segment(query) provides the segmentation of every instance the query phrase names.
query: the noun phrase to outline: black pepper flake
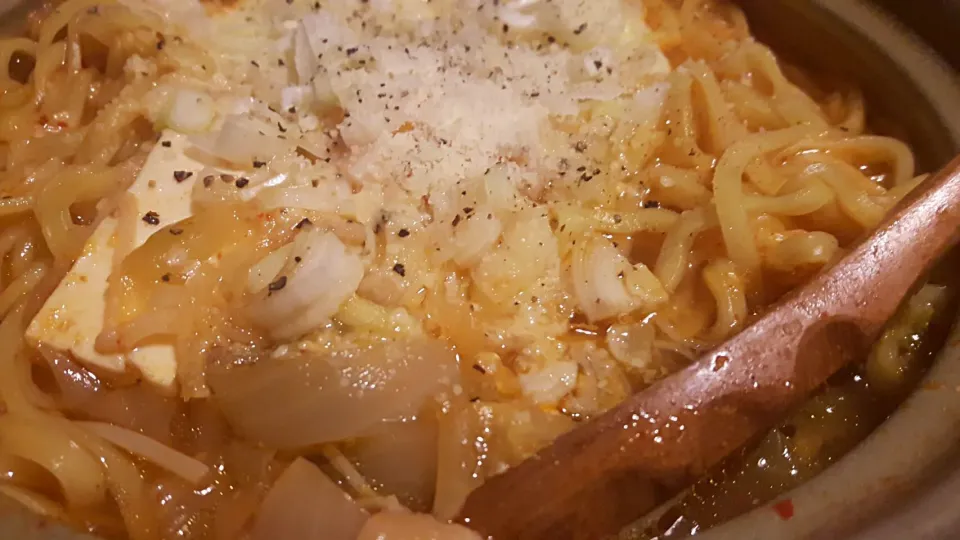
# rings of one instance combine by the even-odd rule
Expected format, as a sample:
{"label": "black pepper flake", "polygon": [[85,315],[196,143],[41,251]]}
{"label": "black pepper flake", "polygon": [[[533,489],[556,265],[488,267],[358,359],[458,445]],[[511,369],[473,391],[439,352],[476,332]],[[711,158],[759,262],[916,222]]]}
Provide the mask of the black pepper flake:
{"label": "black pepper flake", "polygon": [[643,203],[643,207],[649,209],[653,209],[658,208],[661,206],[659,202],[660,201],[652,200],[648,200]]}
{"label": "black pepper flake", "polygon": [[405,228],[398,230],[398,236],[401,238],[405,238],[409,236],[410,234],[409,230]]}
{"label": "black pepper flake", "polygon": [[174,171],[173,176],[176,182],[180,183],[188,179],[193,176],[192,172],[180,170],[176,170],[178,171]]}
{"label": "black pepper flake", "polygon": [[170,148],[172,145],[171,141],[163,141],[162,140],[161,145],[166,148]]}
{"label": "black pepper flake", "polygon": [[241,189],[247,186],[250,182],[248,178],[242,177],[238,179],[237,179],[235,183],[236,188],[241,188]]}
{"label": "black pepper flake", "polygon": [[160,221],[158,212],[152,211],[148,211],[142,218],[143,221],[151,225],[158,225]]}
{"label": "black pepper flake", "polygon": [[587,23],[583,23],[577,27],[574,31],[575,36],[576,35],[580,35],[587,27]]}
{"label": "black pepper flake", "polygon": [[308,218],[304,218],[294,227],[297,229],[301,229],[305,226],[312,225],[312,221]]}
{"label": "black pepper flake", "polygon": [[577,172],[584,172],[586,171],[586,167],[585,166],[581,166],[577,168]]}
{"label": "black pepper flake", "polygon": [[161,276],[161,280],[166,283],[170,282],[171,278],[171,274],[170,273],[166,273]]}
{"label": "black pepper flake", "polygon": [[509,31],[509,25],[505,23],[505,24],[502,25],[502,30],[505,34],[506,33]]}
{"label": "black pepper flake", "polygon": [[346,48],[345,53],[348,57],[351,56],[357,52],[358,52],[358,47],[351,47],[347,49]]}
{"label": "black pepper flake", "polygon": [[265,166],[267,162],[256,160],[254,160],[252,164],[254,168],[261,168]]}
{"label": "black pepper flake", "polygon": [[302,257],[298,256],[295,256],[294,259],[295,263],[299,263],[302,262]]}
{"label": "black pepper flake", "polygon": [[587,147],[587,143],[583,141],[579,141],[575,143],[574,148],[576,152],[581,153],[585,151]]}
{"label": "black pepper flake", "polygon": [[404,265],[400,263],[396,263],[393,267],[393,271],[398,274],[402,277],[405,277],[405,269]]}
{"label": "black pepper flake", "polygon": [[279,276],[276,280],[272,282],[268,285],[268,289],[269,293],[271,293],[282,290],[286,286],[287,282],[287,276]]}
{"label": "black pepper flake", "polygon": [[614,213],[613,218],[614,223],[618,224],[622,222],[622,218],[620,214],[615,214]]}
{"label": "black pepper flake", "polygon": [[214,176],[212,175],[206,175],[202,180],[203,186],[207,188],[209,188],[212,184],[214,180]]}
{"label": "black pepper flake", "polygon": [[550,35],[551,36],[547,36],[547,39],[548,43],[552,44],[556,42],[556,38],[554,36]]}
{"label": "black pepper flake", "polygon": [[452,226],[455,227],[461,222],[461,215],[459,214],[457,214],[453,220],[452,222]]}
{"label": "black pepper flake", "polygon": [[166,43],[164,39],[160,38],[156,44],[156,49],[159,51],[164,49]]}
{"label": "black pepper flake", "polygon": [[598,60],[595,60],[593,63],[596,69],[601,69],[603,64],[602,65],[602,61]]}
{"label": "black pepper flake", "polygon": [[286,65],[283,59],[278,59],[277,62],[278,66],[282,67]]}
{"label": "black pepper flake", "polygon": [[260,67],[259,63],[253,60],[250,61],[250,62],[253,66],[258,68]]}
{"label": "black pepper flake", "polygon": [[478,364],[473,364],[472,368],[476,371],[482,374],[486,374],[487,372],[483,367]]}
{"label": "black pepper flake", "polygon": [[168,230],[171,235],[177,236],[181,235],[184,231],[180,228],[172,228]]}
{"label": "black pepper flake", "polygon": [[287,130],[279,121],[277,124],[278,128],[281,133],[286,133],[287,131]]}
{"label": "black pepper flake", "polygon": [[469,214],[473,212],[475,210],[471,207],[464,207],[463,209],[463,213],[465,214]]}

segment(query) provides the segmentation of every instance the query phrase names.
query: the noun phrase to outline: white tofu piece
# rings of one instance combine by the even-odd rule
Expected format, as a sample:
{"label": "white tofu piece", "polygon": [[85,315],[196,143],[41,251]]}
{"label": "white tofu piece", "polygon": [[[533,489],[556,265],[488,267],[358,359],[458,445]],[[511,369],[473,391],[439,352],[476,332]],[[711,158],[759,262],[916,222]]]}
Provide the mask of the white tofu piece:
{"label": "white tofu piece", "polygon": [[[28,327],[26,334],[28,340],[71,354],[82,363],[108,372],[124,372],[130,364],[142,373],[144,380],[166,390],[174,389],[177,368],[173,345],[165,343],[144,345],[125,355],[102,354],[93,347],[96,337],[103,330],[107,282],[113,263],[117,219],[109,217],[102,221],[88,241],[81,256]],[[128,191],[135,202],[137,217],[152,211],[158,214],[159,224],[153,225],[139,218],[135,221],[134,246],[141,246],[152,235],[171,224],[191,216],[191,191],[203,165],[184,154],[188,138],[168,129],[162,134],[161,141],[170,141],[169,147],[159,143],[149,156],[138,178]],[[186,171],[193,174],[179,183],[173,176],[173,171]]]}

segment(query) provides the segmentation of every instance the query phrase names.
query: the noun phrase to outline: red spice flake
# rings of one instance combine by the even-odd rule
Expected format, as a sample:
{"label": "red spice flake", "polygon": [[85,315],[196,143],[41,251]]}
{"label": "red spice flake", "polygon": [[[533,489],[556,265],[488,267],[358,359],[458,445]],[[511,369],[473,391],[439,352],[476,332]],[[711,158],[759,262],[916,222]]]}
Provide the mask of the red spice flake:
{"label": "red spice flake", "polygon": [[781,519],[785,521],[789,520],[794,517],[794,506],[791,499],[785,499],[774,504],[773,509],[778,515]]}
{"label": "red spice flake", "polygon": [[393,133],[394,134],[404,133],[409,132],[413,130],[415,126],[410,121],[406,121],[397,128]]}

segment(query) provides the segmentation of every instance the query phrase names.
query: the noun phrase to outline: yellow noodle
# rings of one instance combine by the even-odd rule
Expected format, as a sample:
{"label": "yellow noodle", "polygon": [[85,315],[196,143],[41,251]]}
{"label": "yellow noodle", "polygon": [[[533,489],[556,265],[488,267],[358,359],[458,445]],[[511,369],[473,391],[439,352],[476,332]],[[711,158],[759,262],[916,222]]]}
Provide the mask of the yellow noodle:
{"label": "yellow noodle", "polygon": [[89,507],[98,503],[106,496],[106,485],[102,470],[94,456],[88,453],[62,431],[44,422],[41,417],[29,414],[8,413],[0,417],[0,443],[5,453],[30,460],[48,470],[58,479],[69,506],[76,507]]}
{"label": "yellow noodle", "polygon": [[692,78],[689,74],[679,71],[670,74],[670,82],[671,86],[665,103],[664,124],[667,136],[662,148],[662,158],[672,165],[703,170],[711,169],[714,160],[701,149],[698,144],[697,122],[692,102]]}
{"label": "yellow noodle", "polygon": [[716,305],[716,318],[713,326],[709,331],[711,338],[719,340],[728,336],[740,329],[745,322],[748,313],[745,289],[741,279],[737,274],[735,266],[729,260],[721,259],[711,263],[704,268],[703,273],[704,282],[714,297]]}
{"label": "yellow noodle", "polygon": [[836,238],[824,232],[793,231],[789,233],[771,249],[767,252],[766,261],[771,267],[782,271],[793,271],[806,266],[813,266],[820,267],[832,261],[839,251],[839,244]]}
{"label": "yellow noodle", "polygon": [[697,172],[668,165],[660,164],[657,166],[649,169],[640,175],[640,181],[650,190],[653,199],[666,206],[683,210],[691,210],[708,204],[712,195],[710,190],[704,186]]}
{"label": "yellow noodle", "polygon": [[748,223],[746,211],[743,201],[743,173],[749,163],[754,159],[787,146],[810,134],[811,130],[804,125],[775,132],[756,134],[736,143],[721,157],[714,175],[714,193],[718,219],[730,259],[740,267],[751,272],[757,270],[761,261]]}
{"label": "yellow noodle", "polygon": [[913,180],[915,173],[915,159],[913,153],[905,143],[891,138],[871,135],[862,136],[823,141],[800,141],[795,145],[785,149],[783,154],[794,154],[806,151],[828,152],[833,155],[842,157],[848,160],[854,160],[857,165],[864,161],[890,163],[893,167],[893,179],[890,185],[895,186]]}
{"label": "yellow noodle", "polygon": [[572,232],[577,231],[593,230],[601,232],[617,234],[626,234],[640,232],[666,232],[677,222],[678,214],[668,210],[652,208],[620,212],[601,208],[588,209],[571,205],[558,205],[554,211],[561,226]]}
{"label": "yellow noodle", "polygon": [[730,105],[737,116],[752,132],[762,128],[768,130],[775,130],[787,127],[786,123],[773,107],[769,99],[765,97],[756,89],[737,80],[724,79],[721,84],[721,88],[724,94],[726,103]]}
{"label": "yellow noodle", "polygon": [[666,289],[671,293],[676,290],[688,269],[688,263],[693,243],[698,235],[715,221],[715,217],[702,209],[684,212],[672,229],[668,232],[656,262],[654,273]]}
{"label": "yellow noodle", "polygon": [[767,79],[773,87],[773,106],[788,125],[806,125],[818,129],[823,129],[827,127],[822,111],[814,101],[801,90],[787,80],[779,66],[776,59],[771,51],[759,44],[752,42],[747,42],[742,46],[742,50],[756,70],[755,76],[761,76]]}
{"label": "yellow noodle", "polygon": [[747,135],[746,128],[730,114],[718,82],[715,76],[703,62],[688,62],[683,66],[693,77],[703,95],[704,107],[697,111],[698,116],[705,117],[708,132],[703,136],[709,143],[705,150],[715,155],[719,155],[736,141],[741,139]]}
{"label": "yellow noodle", "polygon": [[29,212],[34,204],[33,198],[29,196],[22,197],[13,197],[6,199],[0,199],[0,217],[5,216],[12,215],[24,212]]}
{"label": "yellow noodle", "polygon": [[744,205],[749,211],[757,213],[765,213],[782,216],[800,216],[809,214],[823,207],[834,199],[833,193],[829,188],[819,181],[810,181],[803,187],[791,193],[773,197],[767,197],[756,195],[744,195]]}
{"label": "yellow noodle", "polygon": [[885,208],[881,205],[872,200],[866,189],[857,185],[857,179],[862,177],[858,171],[851,166],[841,162],[829,162],[810,160],[805,172],[809,177],[818,179],[834,191],[840,208],[852,219],[865,228],[871,228],[877,225],[885,213]]}
{"label": "yellow noodle", "polygon": [[15,305],[23,295],[28,294],[43,278],[47,270],[43,263],[36,263],[28,270],[19,276],[0,293],[0,318],[4,317]]}

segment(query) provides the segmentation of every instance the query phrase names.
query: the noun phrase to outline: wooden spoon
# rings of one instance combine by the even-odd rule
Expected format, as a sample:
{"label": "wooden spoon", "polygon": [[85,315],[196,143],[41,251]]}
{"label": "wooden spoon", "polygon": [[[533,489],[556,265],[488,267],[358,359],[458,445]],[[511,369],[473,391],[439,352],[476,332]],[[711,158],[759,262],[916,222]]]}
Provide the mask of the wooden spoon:
{"label": "wooden spoon", "polygon": [[566,434],[525,462],[489,480],[469,496],[458,520],[497,540],[597,539],[615,533],[684,488],[739,447],[774,424],[847,363],[862,357],[916,282],[957,239],[960,226],[960,156],[893,211],[878,229],[835,265],[786,298],[762,318],[685,369],[632,396],[617,407]]}

